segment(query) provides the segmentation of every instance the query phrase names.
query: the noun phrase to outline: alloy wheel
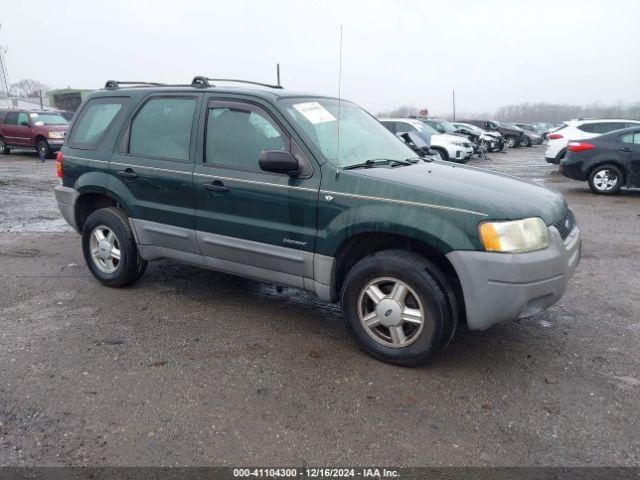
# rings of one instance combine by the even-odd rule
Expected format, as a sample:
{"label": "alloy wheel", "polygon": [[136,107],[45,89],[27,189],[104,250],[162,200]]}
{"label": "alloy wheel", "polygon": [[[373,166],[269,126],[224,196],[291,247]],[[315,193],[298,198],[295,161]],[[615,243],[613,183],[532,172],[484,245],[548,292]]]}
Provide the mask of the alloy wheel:
{"label": "alloy wheel", "polygon": [[360,321],[368,335],[381,345],[394,348],[406,347],[418,339],[423,329],[426,320],[425,311],[416,293],[407,283],[392,277],[381,277],[368,282],[361,291],[358,301],[358,312]]}
{"label": "alloy wheel", "polygon": [[617,186],[618,180],[618,175],[613,171],[608,169],[604,169],[599,171],[594,175],[593,179],[593,183],[596,189],[600,191],[605,192],[613,190]]}
{"label": "alloy wheel", "polygon": [[121,257],[121,252],[119,242],[114,232],[108,227],[104,225],[99,225],[92,230],[89,242],[91,257],[94,263],[99,270],[108,274],[115,272],[118,267]]}

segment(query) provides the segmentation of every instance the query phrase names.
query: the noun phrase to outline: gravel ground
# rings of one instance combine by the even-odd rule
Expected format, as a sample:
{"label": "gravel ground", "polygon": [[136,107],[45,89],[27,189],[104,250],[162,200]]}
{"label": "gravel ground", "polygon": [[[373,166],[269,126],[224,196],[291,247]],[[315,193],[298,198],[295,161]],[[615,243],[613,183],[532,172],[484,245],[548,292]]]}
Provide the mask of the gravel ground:
{"label": "gravel ground", "polygon": [[449,348],[428,367],[408,370],[380,363],[359,352],[347,335],[338,309],[302,292],[286,289],[280,294],[270,285],[210,272],[168,261],[152,263],[143,279],[132,288],[120,290],[100,287],[83,263],[79,239],[60,218],[51,190],[56,183],[53,162],[37,163],[35,154],[0,156],[0,465],[493,465],[640,465],[640,368],[639,364],[640,316],[640,194],[636,191],[610,198],[592,195],[586,184],[566,179],[544,162],[544,147],[517,149],[474,164],[540,182],[564,193],[575,212],[584,235],[583,259],[561,303],[534,317],[493,327],[485,332],[459,331]]}

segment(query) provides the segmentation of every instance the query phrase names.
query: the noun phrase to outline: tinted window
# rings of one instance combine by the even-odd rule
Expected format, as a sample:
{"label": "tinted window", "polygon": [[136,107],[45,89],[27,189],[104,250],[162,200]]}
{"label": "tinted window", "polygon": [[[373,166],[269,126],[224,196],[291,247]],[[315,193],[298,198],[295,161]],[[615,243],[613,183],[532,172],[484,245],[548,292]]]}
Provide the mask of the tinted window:
{"label": "tinted window", "polygon": [[625,124],[621,122],[600,122],[596,123],[587,123],[577,127],[579,129],[586,132],[602,134],[610,132],[616,130],[620,129],[625,128]]}
{"label": "tinted window", "polygon": [[397,122],[387,121],[383,121],[381,122],[390,132],[395,133],[397,132]]}
{"label": "tinted window", "polygon": [[623,143],[640,144],[640,132],[632,132],[621,136],[620,138]]}
{"label": "tinted window", "polygon": [[246,169],[258,169],[258,161],[261,150],[282,150],[286,147],[285,142],[279,130],[269,118],[265,115],[249,109],[222,107],[215,107],[208,110],[206,140],[206,162],[236,167]]}
{"label": "tinted window", "polygon": [[18,113],[16,112],[8,112],[5,117],[3,123],[4,124],[13,125],[17,125],[18,121]]}
{"label": "tinted window", "polygon": [[20,112],[18,118],[18,124],[21,125],[24,123],[28,124],[29,123],[27,114],[23,112]]}
{"label": "tinted window", "polygon": [[193,120],[196,104],[196,98],[177,98],[154,98],[146,102],[132,121],[130,134],[129,153],[139,155],[155,157],[161,157],[179,160],[188,160]]}
{"label": "tinted window", "polygon": [[83,109],[75,123],[72,131],[69,137],[69,145],[79,147],[95,145],[111,124],[123,105],[124,99],[120,98],[103,98],[99,99],[90,100]]}

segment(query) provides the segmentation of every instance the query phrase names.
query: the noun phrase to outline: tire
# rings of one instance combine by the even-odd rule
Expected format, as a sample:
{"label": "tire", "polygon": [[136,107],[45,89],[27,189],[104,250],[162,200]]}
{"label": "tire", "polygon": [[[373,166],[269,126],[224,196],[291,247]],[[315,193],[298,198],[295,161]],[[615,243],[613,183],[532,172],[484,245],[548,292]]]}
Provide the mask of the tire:
{"label": "tire", "polygon": [[[457,323],[457,309],[455,293],[440,270],[430,261],[415,253],[402,250],[385,250],[365,257],[352,267],[344,281],[341,294],[342,309],[346,327],[360,348],[373,357],[388,363],[405,366],[417,366],[425,364],[435,354],[444,348],[453,337]],[[401,292],[404,288],[405,296],[400,295],[397,302],[389,296],[394,292]],[[366,291],[375,291],[374,286],[378,289],[377,303]],[[363,324],[366,318],[378,324],[368,328]],[[406,315],[414,320],[403,321]],[[411,308],[414,315],[408,315]],[[394,291],[394,286],[402,287]]]}
{"label": "tire", "polygon": [[[129,225],[127,215],[120,209],[111,207],[97,210],[89,215],[85,223],[82,234],[82,244],[85,261],[94,277],[104,285],[112,287],[124,287],[134,284],[144,273],[148,264],[139,254],[133,233]],[[119,252],[119,259],[113,257],[114,249]],[[104,239],[99,241],[100,233]]]}
{"label": "tire", "polygon": [[53,154],[53,153],[48,143],[45,139],[40,138],[36,142],[35,148],[39,155],[42,155],[43,158],[52,158]]}
{"label": "tire", "polygon": [[10,154],[10,149],[5,142],[4,138],[1,138],[0,136],[0,152],[3,154]]}
{"label": "tire", "polygon": [[440,155],[441,159],[442,160],[447,161],[449,160],[449,156],[447,151],[444,149],[435,147],[431,147],[431,151],[432,149],[435,153]]}
{"label": "tire", "polygon": [[513,136],[509,136],[505,137],[505,138],[507,145],[508,143],[509,148],[515,148],[519,147],[519,143],[517,138]]}
{"label": "tire", "polygon": [[589,187],[595,194],[610,195],[618,194],[624,182],[624,176],[618,167],[610,164],[606,164],[604,165],[599,165],[592,170],[588,178]]}
{"label": "tire", "polygon": [[531,147],[531,139],[525,136],[519,142],[519,146],[522,147]]}

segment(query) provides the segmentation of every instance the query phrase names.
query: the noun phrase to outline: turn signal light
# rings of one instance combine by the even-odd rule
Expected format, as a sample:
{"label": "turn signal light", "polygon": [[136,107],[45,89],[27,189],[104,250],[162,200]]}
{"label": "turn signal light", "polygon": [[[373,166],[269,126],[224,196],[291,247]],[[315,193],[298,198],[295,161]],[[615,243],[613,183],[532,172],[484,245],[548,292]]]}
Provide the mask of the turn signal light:
{"label": "turn signal light", "polygon": [[63,160],[63,155],[62,151],[58,151],[57,154],[55,163],[57,175],[61,180],[63,177],[63,172],[62,168]]}
{"label": "turn signal light", "polygon": [[548,139],[552,140],[559,139],[563,138],[564,137],[560,134],[556,133],[552,133],[548,135]]}
{"label": "turn signal light", "polygon": [[585,142],[570,142],[568,145],[568,150],[575,152],[581,152],[587,150],[593,149],[595,147],[593,144]]}

